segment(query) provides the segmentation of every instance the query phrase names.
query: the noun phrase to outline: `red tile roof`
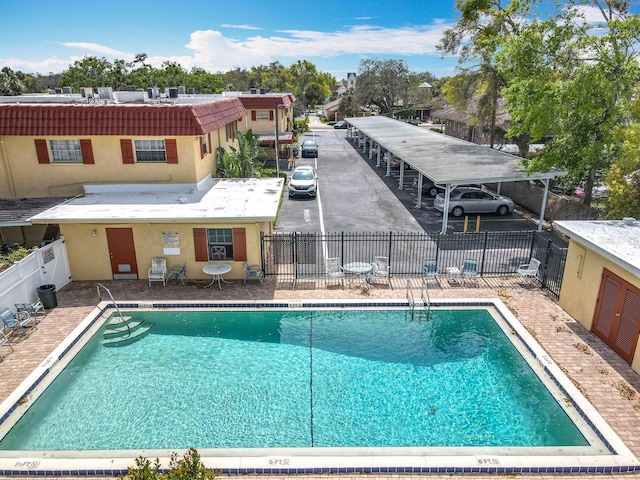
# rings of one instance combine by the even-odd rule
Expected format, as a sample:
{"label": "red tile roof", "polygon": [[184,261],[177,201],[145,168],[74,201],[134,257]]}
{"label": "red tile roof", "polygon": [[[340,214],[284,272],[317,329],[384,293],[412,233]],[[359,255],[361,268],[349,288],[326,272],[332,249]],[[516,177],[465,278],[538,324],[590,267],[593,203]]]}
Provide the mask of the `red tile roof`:
{"label": "red tile roof", "polygon": [[243,95],[239,97],[246,110],[261,110],[274,109],[275,105],[292,105],[295,101],[295,96],[292,94],[283,94],[279,95],[271,94],[258,94],[254,95]]}
{"label": "red tile roof", "polygon": [[126,136],[179,136],[202,135],[215,130],[233,121],[246,117],[246,110],[238,98],[227,98],[199,104],[120,104],[98,105],[34,104],[0,104],[0,135],[43,136],[105,136],[109,135]]}

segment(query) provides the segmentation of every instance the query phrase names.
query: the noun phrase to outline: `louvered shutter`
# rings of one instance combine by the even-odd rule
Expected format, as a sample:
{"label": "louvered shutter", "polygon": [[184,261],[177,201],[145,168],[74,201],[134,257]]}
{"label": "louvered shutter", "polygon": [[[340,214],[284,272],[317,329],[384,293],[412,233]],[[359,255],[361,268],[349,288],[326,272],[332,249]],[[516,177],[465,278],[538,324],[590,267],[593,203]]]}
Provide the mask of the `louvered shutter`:
{"label": "louvered shutter", "polygon": [[50,159],[47,145],[47,141],[42,139],[36,139],[35,144],[38,161],[39,164],[50,164]]}
{"label": "louvered shutter", "polygon": [[632,363],[633,357],[640,332],[640,296],[629,290],[625,290],[622,310],[619,314],[619,324],[615,340],[615,345],[621,355],[627,362]]}
{"label": "louvered shutter", "polygon": [[177,142],[176,139],[165,139],[165,146],[166,152],[167,164],[177,164],[178,162]]}
{"label": "louvered shutter", "polygon": [[235,261],[247,261],[246,238],[246,230],[243,228],[232,228],[233,244],[233,255]]}
{"label": "louvered shutter", "polygon": [[596,313],[596,319],[592,329],[599,336],[604,340],[608,341],[611,334],[611,329],[616,309],[617,300],[620,289],[620,284],[610,277],[604,277],[604,284],[601,290],[599,302],[599,307]]}
{"label": "louvered shutter", "polygon": [[195,261],[208,261],[208,246],[206,228],[193,228]]}
{"label": "louvered shutter", "polygon": [[95,164],[91,140],[87,139],[81,139],[80,144],[83,162],[83,164]]}
{"label": "louvered shutter", "polygon": [[257,112],[254,110],[252,110],[251,113],[251,119],[252,121],[256,121],[257,119]]}
{"label": "louvered shutter", "polygon": [[121,146],[122,158],[123,164],[134,164],[134,159],[133,144],[131,139],[121,139],[120,142]]}

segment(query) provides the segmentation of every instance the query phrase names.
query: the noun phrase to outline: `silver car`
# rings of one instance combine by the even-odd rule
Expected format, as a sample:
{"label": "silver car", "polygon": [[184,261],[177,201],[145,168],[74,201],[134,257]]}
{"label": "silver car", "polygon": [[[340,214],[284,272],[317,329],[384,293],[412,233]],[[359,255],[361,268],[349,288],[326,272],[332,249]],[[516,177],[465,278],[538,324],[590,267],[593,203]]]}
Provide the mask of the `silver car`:
{"label": "silver car", "polygon": [[294,170],[289,181],[288,190],[289,198],[299,195],[315,197],[317,193],[317,177],[314,168],[310,166],[301,166],[294,169]]}
{"label": "silver car", "polygon": [[[514,211],[514,202],[508,197],[491,193],[478,188],[468,187],[460,187],[453,190],[450,195],[449,210],[452,216],[459,217],[466,213],[496,213],[499,215],[505,215]],[[444,193],[439,193],[434,200],[434,207],[439,211],[444,212],[445,198]]]}

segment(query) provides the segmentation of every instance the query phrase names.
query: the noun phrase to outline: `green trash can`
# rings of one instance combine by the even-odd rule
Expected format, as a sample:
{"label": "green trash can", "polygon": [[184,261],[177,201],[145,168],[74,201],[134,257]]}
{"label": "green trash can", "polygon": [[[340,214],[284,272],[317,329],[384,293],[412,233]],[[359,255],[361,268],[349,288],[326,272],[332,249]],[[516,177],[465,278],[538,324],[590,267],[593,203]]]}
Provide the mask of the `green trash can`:
{"label": "green trash can", "polygon": [[54,284],[46,284],[38,287],[37,290],[37,294],[45,309],[52,309],[57,307],[57,301],[56,288]]}

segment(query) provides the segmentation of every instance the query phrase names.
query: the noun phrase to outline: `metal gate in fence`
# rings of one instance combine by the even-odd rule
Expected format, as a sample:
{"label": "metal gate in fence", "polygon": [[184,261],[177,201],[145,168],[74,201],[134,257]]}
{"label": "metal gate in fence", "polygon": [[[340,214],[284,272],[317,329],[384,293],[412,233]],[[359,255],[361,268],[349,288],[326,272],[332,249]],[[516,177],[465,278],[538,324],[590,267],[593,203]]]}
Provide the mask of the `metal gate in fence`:
{"label": "metal gate in fence", "polygon": [[375,256],[388,256],[391,276],[419,276],[423,274],[423,261],[428,258],[435,259],[439,270],[444,273],[447,268],[461,266],[465,258],[476,258],[480,275],[502,275],[515,274],[518,266],[528,263],[533,256],[542,262],[538,278],[540,286],[558,298],[566,257],[566,249],[555,244],[546,234],[535,231],[521,232],[498,232],[439,234],[383,232],[365,233],[338,232],[334,233],[303,233],[293,232],[262,235],[262,258],[265,275],[286,277],[294,279],[305,278],[323,278],[326,274],[326,258],[337,258],[340,265],[353,262],[373,262]]}

